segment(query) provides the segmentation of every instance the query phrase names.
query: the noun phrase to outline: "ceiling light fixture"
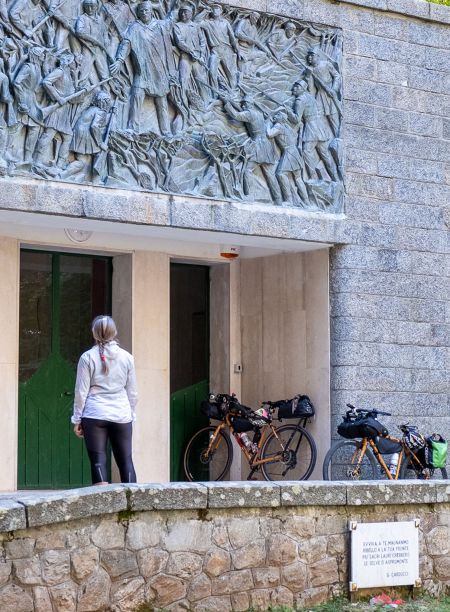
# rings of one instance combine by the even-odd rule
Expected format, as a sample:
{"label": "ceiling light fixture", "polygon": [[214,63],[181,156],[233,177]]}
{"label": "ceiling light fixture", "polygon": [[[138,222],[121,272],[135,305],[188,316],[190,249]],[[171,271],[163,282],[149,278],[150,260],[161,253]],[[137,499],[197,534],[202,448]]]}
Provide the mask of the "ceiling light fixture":
{"label": "ceiling light fixture", "polygon": [[85,242],[91,238],[93,232],[89,231],[76,229],[65,228],[64,231],[67,237],[73,242],[77,243],[81,243]]}

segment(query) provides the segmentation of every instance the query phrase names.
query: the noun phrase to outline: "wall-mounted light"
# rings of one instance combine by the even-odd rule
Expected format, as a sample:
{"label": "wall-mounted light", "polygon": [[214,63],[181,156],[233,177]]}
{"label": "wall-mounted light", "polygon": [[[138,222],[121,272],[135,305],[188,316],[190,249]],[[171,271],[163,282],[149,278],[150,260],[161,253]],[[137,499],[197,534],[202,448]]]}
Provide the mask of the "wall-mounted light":
{"label": "wall-mounted light", "polygon": [[86,242],[92,236],[92,232],[90,231],[76,229],[72,229],[66,228],[64,231],[66,235],[72,242],[81,243]]}
{"label": "wall-mounted light", "polygon": [[220,256],[227,259],[234,259],[238,257],[239,257],[240,251],[239,247],[237,246],[225,245],[221,245],[220,248]]}

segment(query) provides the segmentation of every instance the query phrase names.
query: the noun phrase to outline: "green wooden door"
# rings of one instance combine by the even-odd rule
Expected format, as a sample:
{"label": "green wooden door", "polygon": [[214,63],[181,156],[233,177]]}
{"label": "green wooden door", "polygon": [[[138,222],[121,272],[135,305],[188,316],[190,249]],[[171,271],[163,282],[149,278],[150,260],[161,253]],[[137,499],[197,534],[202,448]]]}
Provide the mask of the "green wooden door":
{"label": "green wooden door", "polygon": [[80,354],[92,345],[90,326],[93,317],[110,311],[111,262],[109,258],[30,251],[23,250],[21,256],[19,358],[18,489],[78,487],[90,483],[89,462],[82,442],[73,433],[70,418],[72,412],[76,365]]}
{"label": "green wooden door", "polygon": [[208,419],[200,413],[200,403],[207,397],[209,390],[209,268],[204,266],[177,264],[171,264],[171,311],[170,315],[171,329],[170,347],[171,355],[171,405],[170,409],[171,445],[170,453],[171,461],[171,481],[185,481],[182,465],[182,459],[185,445],[194,432],[208,424]]}

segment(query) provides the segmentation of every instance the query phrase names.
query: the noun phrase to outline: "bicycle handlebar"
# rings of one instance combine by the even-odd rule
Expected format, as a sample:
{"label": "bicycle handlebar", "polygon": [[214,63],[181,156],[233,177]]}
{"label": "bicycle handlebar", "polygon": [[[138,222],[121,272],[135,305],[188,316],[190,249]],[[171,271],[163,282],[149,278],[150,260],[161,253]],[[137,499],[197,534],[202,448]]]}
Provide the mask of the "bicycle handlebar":
{"label": "bicycle handlebar", "polygon": [[351,409],[346,413],[348,414],[351,412],[359,414],[363,413],[368,414],[380,415],[387,416],[391,416],[391,413],[390,413],[376,409],[377,408],[371,409],[359,409],[348,403],[347,402],[346,406]]}

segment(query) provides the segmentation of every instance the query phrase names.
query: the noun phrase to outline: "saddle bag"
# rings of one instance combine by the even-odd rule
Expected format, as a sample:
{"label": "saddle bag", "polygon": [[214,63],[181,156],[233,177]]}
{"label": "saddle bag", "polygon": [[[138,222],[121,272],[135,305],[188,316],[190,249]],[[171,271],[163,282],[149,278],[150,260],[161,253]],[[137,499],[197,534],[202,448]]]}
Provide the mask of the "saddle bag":
{"label": "saddle bag", "polygon": [[280,420],[284,419],[307,418],[314,416],[315,410],[313,405],[309,397],[305,395],[297,395],[293,398],[288,400],[277,402],[278,408],[278,419]]}

